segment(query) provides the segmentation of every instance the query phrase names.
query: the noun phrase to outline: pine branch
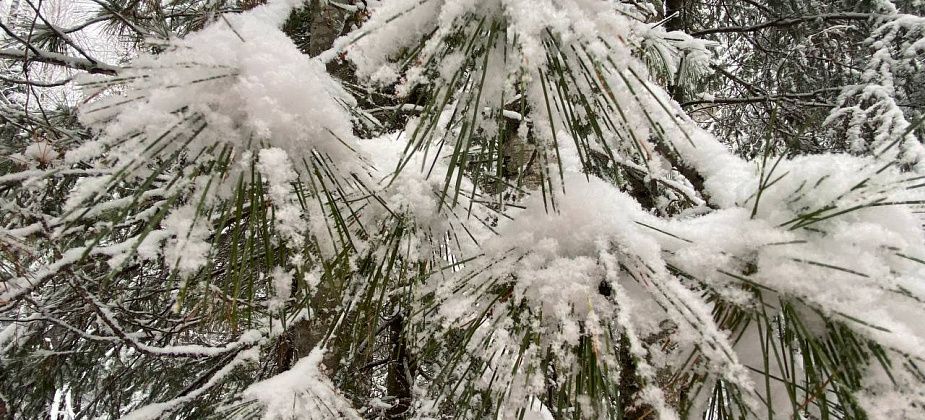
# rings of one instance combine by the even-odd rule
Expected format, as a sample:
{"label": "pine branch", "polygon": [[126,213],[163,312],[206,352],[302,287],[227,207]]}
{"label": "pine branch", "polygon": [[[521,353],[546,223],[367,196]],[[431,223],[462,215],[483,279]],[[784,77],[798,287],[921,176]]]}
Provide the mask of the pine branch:
{"label": "pine branch", "polygon": [[745,26],[730,26],[706,29],[692,32],[689,34],[696,37],[720,33],[746,33],[755,32],[770,28],[784,28],[814,21],[822,22],[850,20],[859,21],[863,21],[881,18],[888,18],[891,16],[871,13],[863,13],[844,12],[840,13],[833,13],[781,18],[753,25]]}
{"label": "pine branch", "polygon": [[85,71],[92,74],[116,75],[122,68],[115,66],[103,63],[94,62],[83,58],[69,56],[44,50],[34,49],[37,54],[15,49],[2,49],[0,52],[0,58],[28,62],[38,62],[60,66],[73,69]]}
{"label": "pine branch", "polygon": [[787,93],[760,96],[738,97],[739,98],[732,97],[694,100],[681,103],[681,107],[687,107],[705,104],[744,104],[783,101],[798,101],[802,105],[811,106],[833,107],[835,104],[828,103],[800,101],[799,100],[818,97],[820,95],[832,92],[839,92],[844,88],[835,87],[831,88],[825,88],[809,92]]}

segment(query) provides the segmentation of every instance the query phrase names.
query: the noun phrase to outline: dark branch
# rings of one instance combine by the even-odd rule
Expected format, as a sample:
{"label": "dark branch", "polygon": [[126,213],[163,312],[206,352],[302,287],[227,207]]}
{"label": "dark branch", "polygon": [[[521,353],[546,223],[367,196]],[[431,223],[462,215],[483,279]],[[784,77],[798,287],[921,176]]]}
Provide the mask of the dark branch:
{"label": "dark branch", "polygon": [[[769,102],[783,100],[792,100],[811,99],[826,93],[840,91],[844,88],[837,87],[835,88],[827,88],[816,90],[811,92],[793,93],[786,93],[771,95],[732,98],[701,99],[685,102],[680,105],[683,107],[705,104],[740,104]],[[834,106],[833,104],[811,102],[803,104],[813,106]]]}
{"label": "dark branch", "polygon": [[733,26],[714,28],[691,32],[690,35],[697,37],[707,35],[721,33],[746,33],[759,31],[765,29],[787,27],[814,21],[822,21],[867,20],[890,17],[886,15],[864,13],[842,12],[844,13],[832,13],[793,17],[781,18],[759,24],[748,26]]}

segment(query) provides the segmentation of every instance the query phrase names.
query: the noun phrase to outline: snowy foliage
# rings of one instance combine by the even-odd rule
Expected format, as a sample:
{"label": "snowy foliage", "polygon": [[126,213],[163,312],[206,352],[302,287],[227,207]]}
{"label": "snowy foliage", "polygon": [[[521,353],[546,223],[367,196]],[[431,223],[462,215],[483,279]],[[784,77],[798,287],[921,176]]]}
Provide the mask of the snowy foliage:
{"label": "snowy foliage", "polygon": [[[100,418],[337,418],[392,417],[515,418],[916,418],[925,408],[925,378],[918,365],[925,357],[925,238],[922,226],[922,152],[916,123],[898,102],[910,99],[896,79],[916,76],[923,52],[923,18],[890,9],[867,42],[874,51],[858,85],[844,88],[826,124],[844,122],[851,153],[782,154],[768,141],[757,159],[745,159],[689,117],[665,87],[694,88],[709,72],[716,45],[652,21],[652,8],[606,0],[388,0],[327,7],[368,17],[318,57],[306,56],[282,29],[303,4],[296,0],[273,0],[238,14],[225,14],[181,39],[170,39],[109,74],[80,77],[82,139],[64,145],[40,138],[11,156],[15,166],[0,175],[0,359],[9,390],[28,386],[34,359],[48,359],[44,371]],[[44,412],[43,396],[1,395],[24,414]],[[361,90],[390,98],[388,106],[364,110]],[[356,78],[345,82],[328,73],[335,64],[350,67]],[[387,108],[395,112],[390,124],[373,114]],[[94,408],[102,398],[117,401],[108,410]],[[96,385],[118,380],[119,391]]]}
{"label": "snowy foliage", "polygon": [[[907,165],[920,165],[925,157],[925,151],[914,131],[916,127],[908,118],[901,105],[902,101],[915,101],[916,97],[910,97],[911,84],[917,83],[916,77],[922,64],[921,52],[925,51],[925,19],[912,15],[893,16],[875,30],[866,43],[870,45],[872,54],[861,76],[860,84],[846,88],[839,97],[839,107],[832,112],[828,121],[847,119],[847,136],[853,150],[869,152],[889,160],[898,159]],[[872,136],[865,135],[865,131],[872,132]]]}

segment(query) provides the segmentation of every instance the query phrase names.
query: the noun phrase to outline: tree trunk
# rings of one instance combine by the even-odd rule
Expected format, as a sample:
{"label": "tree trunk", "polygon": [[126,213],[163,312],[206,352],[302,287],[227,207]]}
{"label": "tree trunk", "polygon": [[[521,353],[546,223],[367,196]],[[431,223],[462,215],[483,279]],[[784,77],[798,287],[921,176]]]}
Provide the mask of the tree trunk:
{"label": "tree trunk", "polygon": [[334,41],[342,34],[349,12],[329,4],[322,6],[318,0],[311,1],[312,17],[310,25],[310,37],[307,48],[308,55],[316,56],[328,49],[332,46]]}
{"label": "tree trunk", "polygon": [[391,406],[386,413],[388,419],[398,419],[407,418],[410,411],[412,400],[412,389],[414,370],[414,366],[408,350],[404,336],[404,318],[398,314],[390,325],[391,360],[388,366],[387,379],[386,385],[388,394],[392,399]]}
{"label": "tree trunk", "polygon": [[[685,4],[687,0],[666,0],[665,5],[665,19],[671,18],[664,24],[666,31],[686,31],[686,22]],[[673,99],[679,103],[683,102],[684,97],[682,87],[677,85],[677,80],[666,88]]]}
{"label": "tree trunk", "polygon": [[665,0],[665,18],[677,14],[674,18],[665,23],[666,30],[671,31],[683,31],[687,29],[685,8],[687,0]]}

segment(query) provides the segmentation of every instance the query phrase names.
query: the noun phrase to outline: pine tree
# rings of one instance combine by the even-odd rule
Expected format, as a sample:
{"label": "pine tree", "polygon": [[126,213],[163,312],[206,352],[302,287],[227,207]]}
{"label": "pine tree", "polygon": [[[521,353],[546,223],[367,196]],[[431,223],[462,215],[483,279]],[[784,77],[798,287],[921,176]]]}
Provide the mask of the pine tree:
{"label": "pine tree", "polygon": [[[0,199],[0,415],[15,418],[702,418],[918,418],[925,409],[925,374],[918,366],[925,357],[925,239],[922,226],[921,70],[925,25],[918,2],[535,0],[343,0],[197,1],[90,0],[80,9],[56,16],[55,1],[21,0],[3,18]],[[102,60],[93,40],[110,39],[113,50]]]}

